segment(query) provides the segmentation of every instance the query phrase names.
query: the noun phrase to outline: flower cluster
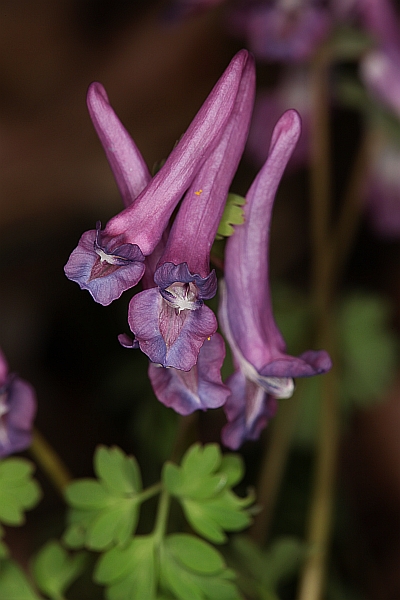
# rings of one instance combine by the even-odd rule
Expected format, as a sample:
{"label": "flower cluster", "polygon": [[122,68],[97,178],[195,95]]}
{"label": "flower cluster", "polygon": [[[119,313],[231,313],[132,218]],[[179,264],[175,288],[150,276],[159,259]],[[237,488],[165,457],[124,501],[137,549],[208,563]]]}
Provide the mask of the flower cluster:
{"label": "flower cluster", "polygon": [[189,414],[195,410],[225,406],[228,423],[223,434],[224,444],[235,449],[246,439],[254,439],[273,413],[276,398],[290,397],[294,387],[292,378],[326,372],[332,364],[325,351],[307,352],[297,359],[286,355],[284,342],[273,319],[268,280],[268,245],[269,225],[275,192],[300,133],[300,118],[294,110],[285,113],[275,128],[267,161],[249,191],[245,211],[245,223],[239,226],[227,245],[225,274],[220,312],[220,324],[234,354],[236,370],[225,386],[220,371],[225,355],[224,341],[217,331],[217,318],[205,302],[217,293],[216,271],[210,269],[210,253],[231,183],[245,146],[253,107],[255,90],[255,71],[253,58],[244,49],[235,56],[161,169],[152,178],[137,148],[111,108],[104,90],[99,83],[92,84],[88,93],[89,111],[106,153],[125,204],[125,209],[110,220],[102,230],[99,222],[94,230],[84,233],[65,267],[66,275],[88,291],[98,303],[107,305],[142,280],[143,290],[133,296],[129,305],[128,320],[134,339],[122,334],[120,341],[124,346],[140,348],[150,359],[149,376],[158,399],[181,414]]}

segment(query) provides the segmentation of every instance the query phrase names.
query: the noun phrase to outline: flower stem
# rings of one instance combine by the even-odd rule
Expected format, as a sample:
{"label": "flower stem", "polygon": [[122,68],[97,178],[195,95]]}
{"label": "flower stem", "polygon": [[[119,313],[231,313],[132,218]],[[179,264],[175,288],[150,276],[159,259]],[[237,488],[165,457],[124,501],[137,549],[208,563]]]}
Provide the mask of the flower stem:
{"label": "flower stem", "polygon": [[32,444],[30,448],[30,452],[38,464],[46,474],[60,495],[63,496],[65,488],[72,480],[72,476],[60,457],[39,431],[34,428]]}
{"label": "flower stem", "polygon": [[295,396],[289,400],[281,401],[278,413],[274,421],[270,437],[266,446],[262,462],[256,496],[258,505],[262,506],[262,510],[255,516],[253,524],[250,530],[250,535],[255,542],[261,546],[264,544],[268,536],[269,530],[290,448],[291,441],[295,423],[298,412],[298,406],[297,397]]}
{"label": "flower stem", "polygon": [[[321,52],[316,58],[312,66],[313,105],[314,115],[312,130],[311,195],[312,210],[313,292],[316,317],[317,343],[333,354],[334,348],[334,337],[332,304],[333,296],[333,260],[331,230],[331,204],[329,112],[329,72],[331,57],[328,50]],[[298,600],[319,600],[322,596],[325,577],[331,526],[339,429],[336,389],[337,374],[334,366],[334,370],[325,375],[322,384],[320,421],[314,480],[308,523],[307,541],[311,548],[311,552],[304,565],[299,585]]]}
{"label": "flower stem", "polygon": [[154,543],[155,547],[159,546],[165,534],[166,530],[169,511],[170,502],[171,498],[167,490],[163,489],[160,496],[159,501],[157,513],[156,521],[153,533]]}

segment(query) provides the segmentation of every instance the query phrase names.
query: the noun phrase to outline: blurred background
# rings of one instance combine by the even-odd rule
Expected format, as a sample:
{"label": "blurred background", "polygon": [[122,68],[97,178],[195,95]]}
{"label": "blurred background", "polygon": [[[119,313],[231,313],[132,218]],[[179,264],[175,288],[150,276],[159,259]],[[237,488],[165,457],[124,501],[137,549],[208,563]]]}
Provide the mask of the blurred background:
{"label": "blurred background", "polygon": [[[128,331],[126,318],[130,292],[109,307],[101,307],[64,276],[63,267],[83,231],[105,222],[123,207],[116,185],[86,109],[86,92],[91,81],[101,81],[117,114],[134,139],[149,166],[168,155],[236,51],[245,46],[256,54],[259,93],[249,145],[232,190],[243,195],[267,154],[272,127],[286,108],[296,108],[302,116],[305,132],[280,189],[273,217],[271,255],[277,317],[292,352],[306,350],[311,251],[309,216],[310,133],[316,106],[311,96],[310,66],[337,28],[343,33],[334,49],[329,81],[333,215],[338,214],[360,148],[367,144],[367,157],[361,164],[362,202],[338,291],[339,336],[347,350],[339,365],[343,374],[343,410],[338,465],[338,492],[330,562],[332,575],[329,598],[400,600],[400,381],[398,373],[400,270],[400,99],[400,29],[395,2],[384,15],[376,2],[269,2],[154,2],[146,0],[0,0],[0,343],[12,369],[34,385],[39,400],[36,425],[63,458],[75,477],[91,475],[93,450],[98,443],[116,444],[139,457],[147,484],[157,479],[161,463],[170,455],[177,416],[156,401],[146,376],[147,362],[145,355],[119,347],[117,334]],[[299,386],[299,410],[272,531],[304,535],[309,490],[314,460],[319,395]],[[23,561],[50,535],[59,535],[63,528],[64,505],[39,470],[38,477],[46,493],[43,502],[29,515],[27,527],[6,532],[15,557]],[[264,444],[268,444],[269,429],[258,443],[246,444],[242,451],[248,466],[247,483],[254,485]],[[218,441],[224,413],[218,412],[199,416],[197,427],[201,441]],[[377,50],[391,63],[372,61]],[[290,585],[282,591],[282,598],[294,598]],[[381,82],[390,67],[389,87]]]}

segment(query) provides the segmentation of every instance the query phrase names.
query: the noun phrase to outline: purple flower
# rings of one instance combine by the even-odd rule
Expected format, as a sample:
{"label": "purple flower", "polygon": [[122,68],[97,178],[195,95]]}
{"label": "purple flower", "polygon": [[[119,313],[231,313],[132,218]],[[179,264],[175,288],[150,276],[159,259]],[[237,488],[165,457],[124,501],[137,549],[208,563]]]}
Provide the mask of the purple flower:
{"label": "purple flower", "polygon": [[[216,332],[203,345],[200,350],[197,362],[188,372],[169,367],[164,367],[160,364],[150,363],[148,373],[155,394],[159,401],[183,415],[187,415],[197,410],[205,410],[209,408],[216,408],[223,405],[230,393],[229,388],[222,383],[220,371],[225,357],[225,346],[223,338]],[[158,288],[154,282],[154,273],[158,262],[164,251],[169,232],[166,230],[161,241],[151,255],[146,258],[146,271],[142,281],[144,289]],[[126,334],[120,334],[119,339],[122,346],[129,348],[139,348],[137,340],[132,341]]]}
{"label": "purple flower", "polygon": [[275,194],[285,168],[299,137],[301,128],[300,119],[296,111],[290,109],[281,118],[274,129],[268,158],[249,190],[245,207],[245,224],[236,227],[234,235],[227,242],[225,256],[225,283],[222,287],[219,316],[221,327],[233,353],[236,371],[227,381],[232,393],[224,407],[228,421],[222,432],[222,441],[230,448],[236,449],[247,439],[255,439],[276,409],[276,398],[287,398],[292,395],[294,387],[293,378],[310,376],[325,372],[331,368],[331,361],[326,351],[308,351],[297,357],[287,356],[285,343],[273,317],[268,277],[268,252],[270,221]]}
{"label": "purple flower", "polygon": [[222,383],[220,371],[225,357],[225,348],[223,338],[217,333],[204,343],[200,350],[197,363],[188,372],[172,368],[165,368],[150,362],[148,374],[158,400],[168,407],[172,407],[178,414],[187,415],[197,410],[203,410],[220,407],[225,403],[230,393],[229,388]]}
{"label": "purple flower", "polygon": [[8,373],[8,366],[5,358],[0,349],[0,457],[4,457],[15,452],[24,450],[30,446],[31,442],[31,432],[33,420],[36,412],[36,400],[33,388],[26,382],[15,375]]}
{"label": "purple flower", "polygon": [[185,196],[171,229],[166,246],[159,260],[154,276],[155,287],[143,291],[132,298],[129,307],[128,322],[141,350],[147,354],[152,362],[168,367],[189,371],[196,363],[199,352],[204,342],[216,332],[217,322],[215,315],[203,302],[215,295],[217,287],[216,275],[209,267],[210,252],[222,214],[229,188],[239,162],[246,141],[254,98],[255,78],[254,62],[249,56],[240,76],[239,90],[233,89],[234,105],[218,143],[202,165]]}
{"label": "purple flower", "polygon": [[91,116],[104,147],[126,206],[124,210],[109,221],[103,232],[99,229],[86,232],[81,238],[76,249],[72,253],[65,268],[66,276],[77,282],[82,289],[87,289],[96,301],[106,306],[120,296],[123,291],[136,285],[144,274],[144,258],[153,252],[160,239],[176,206],[190,186],[205,162],[218,144],[232,113],[244,69],[248,63],[248,52],[242,51],[235,56],[201,108],[193,121],[162,167],[154,177],[150,178],[140,153],[110,106],[106,95],[100,84],[94,84],[89,88],[88,103]]}

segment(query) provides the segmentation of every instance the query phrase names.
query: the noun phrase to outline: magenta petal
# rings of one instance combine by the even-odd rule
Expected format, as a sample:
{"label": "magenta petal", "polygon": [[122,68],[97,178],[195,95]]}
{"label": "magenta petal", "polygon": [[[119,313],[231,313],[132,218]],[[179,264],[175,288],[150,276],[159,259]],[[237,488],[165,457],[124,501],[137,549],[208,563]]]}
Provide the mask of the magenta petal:
{"label": "magenta petal", "polygon": [[172,367],[183,370],[188,371],[196,364],[199,351],[205,340],[216,332],[217,322],[214,313],[205,305],[195,310],[185,310],[179,311],[168,304],[163,298],[157,288],[153,288],[144,291],[134,296],[129,304],[128,319],[129,325],[141,349],[152,361],[165,367]]}
{"label": "magenta petal", "polygon": [[[133,287],[139,282],[145,270],[144,257],[137,246],[128,244],[118,245],[118,239],[114,240],[117,246],[114,251],[108,250],[110,263],[102,260],[96,249],[96,230],[91,230],[84,233],[81,237],[77,247],[72,252],[64,269],[66,276],[73,281],[77,282],[81,288],[89,291],[95,301],[105,306],[121,296],[124,291]],[[121,251],[120,255],[111,253]]]}
{"label": "magenta petal", "polygon": [[197,410],[204,410],[212,408],[217,408],[223,405],[230,394],[229,388],[222,383],[220,371],[225,355],[225,349],[222,337],[217,333],[205,342],[200,350],[197,364],[188,371],[183,371],[172,368],[166,368],[150,363],[148,373],[155,393],[159,401],[183,415],[187,415]]}
{"label": "magenta petal", "polygon": [[271,418],[275,415],[277,408],[277,401],[274,397],[269,395],[259,386],[255,383],[247,379],[239,369],[226,382],[232,392],[224,406],[224,409],[228,422],[222,430],[221,436],[223,444],[231,449],[236,450],[247,440],[256,440]]}
{"label": "magenta petal", "polygon": [[93,123],[104,149],[109,163],[113,172],[125,206],[129,206],[146,186],[151,178],[150,174],[142,156],[136,145],[116,115],[109,103],[107,94],[100,83],[95,82],[90,85],[87,97],[88,108]]}

